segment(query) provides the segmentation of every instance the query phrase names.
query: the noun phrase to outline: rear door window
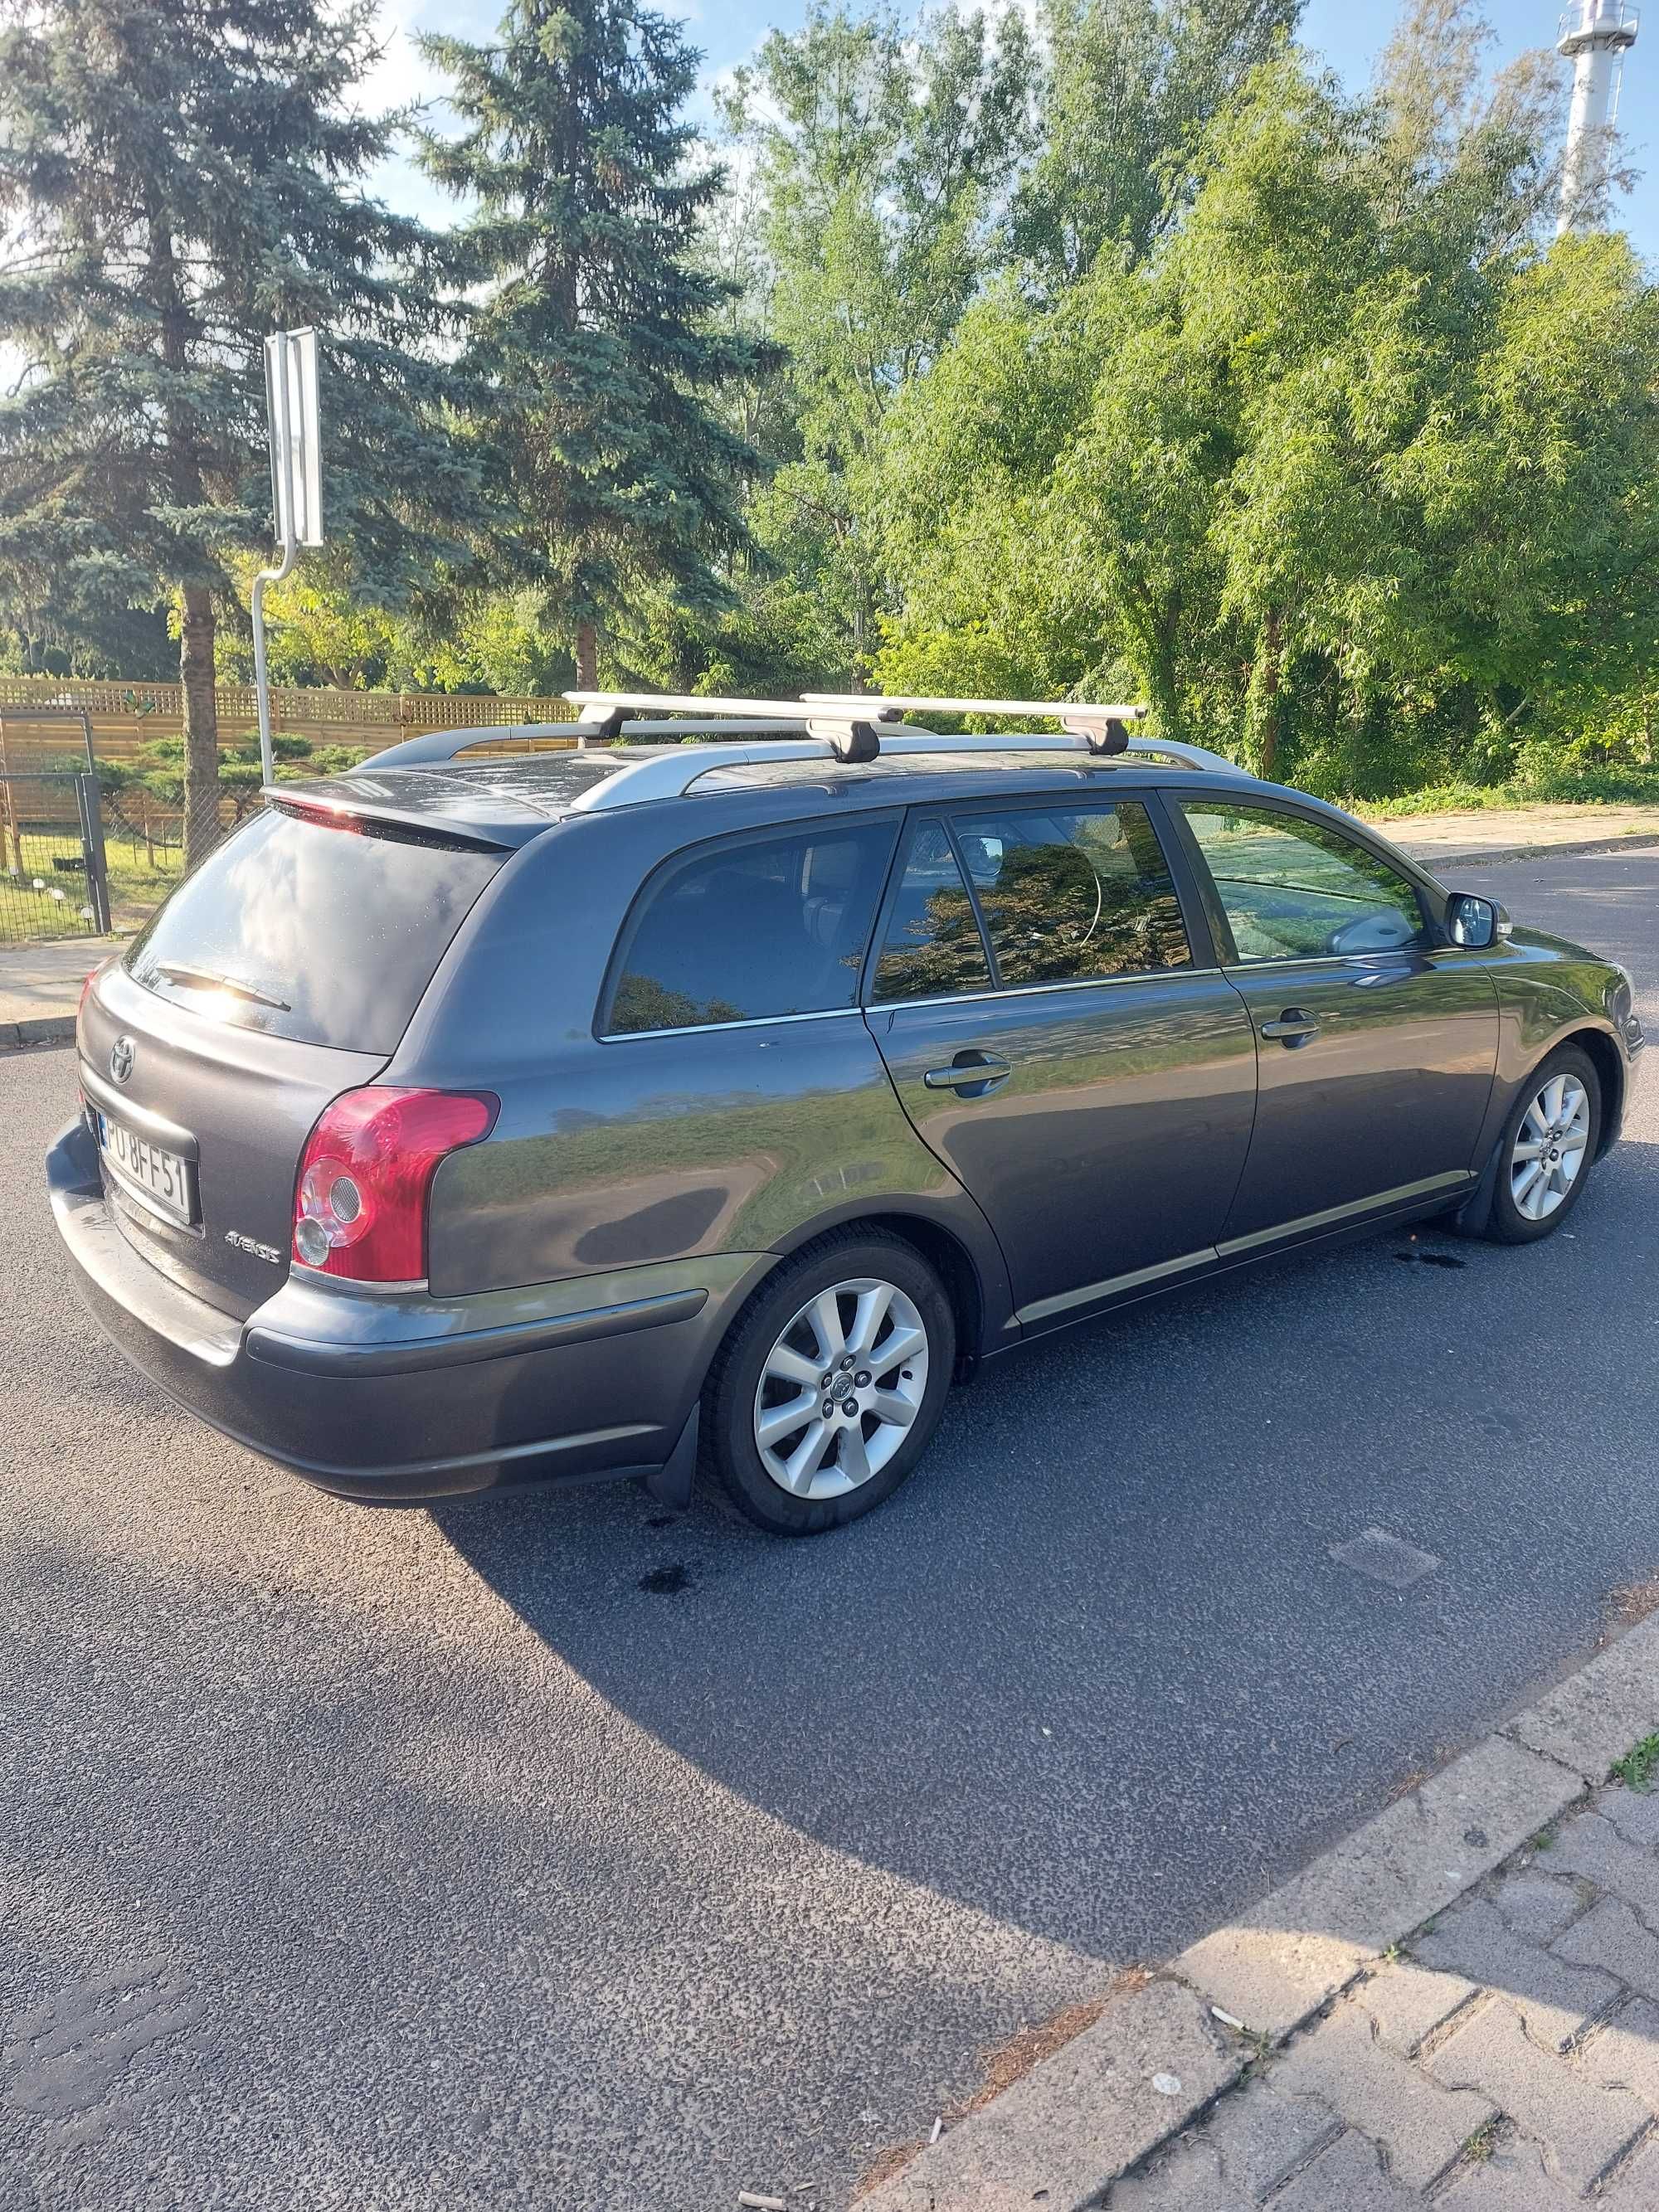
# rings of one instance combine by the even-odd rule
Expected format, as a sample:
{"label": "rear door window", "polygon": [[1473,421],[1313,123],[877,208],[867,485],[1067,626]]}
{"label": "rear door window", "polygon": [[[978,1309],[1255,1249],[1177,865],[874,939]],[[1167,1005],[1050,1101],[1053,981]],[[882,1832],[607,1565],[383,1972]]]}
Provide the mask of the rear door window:
{"label": "rear door window", "polygon": [[672,862],[648,884],[623,935],[605,1030],[624,1035],[853,1007],[875,914],[896,835],[896,817],[889,816],[845,825],[804,825],[788,833],[725,842]]}
{"label": "rear door window", "polygon": [[871,995],[878,1004],[984,991],[992,988],[990,966],[968,888],[942,820],[923,817],[912,826],[903,869],[890,908],[881,949],[874,968]]}
{"label": "rear door window", "polygon": [[124,964],[140,985],[210,1018],[306,1042],[370,1053],[393,1050],[459,927],[506,855],[385,831],[323,825],[269,806],[232,835],[181,883],[130,948]]}
{"label": "rear door window", "polygon": [[965,812],[953,817],[958,841],[990,940],[1000,982],[1005,988],[1155,972],[1191,965],[1192,957],[1176,889],[1146,806],[1126,799],[1110,805]]}

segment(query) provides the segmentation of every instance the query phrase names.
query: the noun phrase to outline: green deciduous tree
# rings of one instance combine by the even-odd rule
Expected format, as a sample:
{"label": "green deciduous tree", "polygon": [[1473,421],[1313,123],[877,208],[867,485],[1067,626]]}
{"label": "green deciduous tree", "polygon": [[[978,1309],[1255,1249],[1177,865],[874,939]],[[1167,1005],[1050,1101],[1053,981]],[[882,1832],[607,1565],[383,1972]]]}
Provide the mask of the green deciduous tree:
{"label": "green deciduous tree", "polygon": [[428,233],[366,195],[361,180],[391,144],[393,121],[362,113],[356,95],[376,54],[373,0],[33,0],[0,34],[0,222],[5,228],[0,340],[24,358],[22,378],[0,408],[0,579],[26,600],[47,580],[74,607],[177,599],[193,856],[217,835],[214,596],[228,589],[231,553],[269,541],[261,340],[275,326],[320,328],[328,521],[335,536],[349,538],[360,589],[385,599],[446,549],[472,505],[474,471],[436,418],[453,378],[422,349],[452,319],[438,296]]}
{"label": "green deciduous tree", "polygon": [[773,456],[779,465],[762,533],[775,559],[822,599],[839,635],[843,672],[863,655],[884,591],[879,461],[887,415],[898,396],[926,376],[995,261],[995,223],[1013,173],[1031,142],[1033,60],[1022,16],[1011,9],[994,21],[979,10],[929,12],[911,29],[888,7],[861,12],[815,3],[799,33],[772,32],[752,64],[737,73],[726,102],[727,121],[758,179],[764,212],[758,228],[769,326],[787,349],[787,428]]}
{"label": "green deciduous tree", "polygon": [[1013,206],[1012,242],[1042,283],[1058,289],[1085,275],[1103,248],[1120,249],[1138,260],[1176,220],[1188,195],[1194,163],[1210,118],[1236,98],[1247,76],[1298,22],[1304,0],[1042,0],[1039,14],[1048,60],[1042,87],[1046,127],[1041,151],[1021,183]]}
{"label": "green deciduous tree", "polygon": [[599,635],[619,627],[630,597],[666,587],[686,606],[713,605],[722,597],[712,562],[746,542],[738,490],[758,457],[711,398],[725,381],[752,377],[769,358],[764,345],[719,316],[730,289],[696,258],[698,224],[723,184],[684,116],[698,58],[676,22],[632,0],[514,0],[491,46],[430,36],[422,48],[450,81],[448,99],[465,127],[453,138],[426,134],[422,160],[436,180],[472,204],[459,240],[470,276],[483,290],[468,358],[477,388],[472,427],[495,461],[511,525],[495,559],[550,586],[562,607],[581,684],[595,683]]}
{"label": "green deciduous tree", "polygon": [[1491,775],[1650,666],[1659,605],[1655,483],[1659,478],[1659,301],[1622,239],[1605,235],[1547,243],[1549,112],[1528,71],[1474,97],[1462,80],[1410,67],[1409,40],[1391,54],[1378,98],[1353,101],[1288,53],[1264,64],[1203,137],[1188,212],[1141,264],[1109,254],[1052,301],[1006,292],[973,309],[922,393],[896,411],[886,453],[901,604],[880,667],[892,688],[1028,689],[1042,681],[1094,690],[1126,670],[1170,733],[1227,744],[1258,767],[1341,790],[1378,791],[1405,773]]}

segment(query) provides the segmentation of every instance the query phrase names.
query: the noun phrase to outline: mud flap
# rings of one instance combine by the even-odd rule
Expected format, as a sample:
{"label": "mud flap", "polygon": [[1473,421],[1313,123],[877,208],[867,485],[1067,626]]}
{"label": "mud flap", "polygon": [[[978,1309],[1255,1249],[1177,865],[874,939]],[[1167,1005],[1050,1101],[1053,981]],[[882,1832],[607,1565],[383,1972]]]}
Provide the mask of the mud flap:
{"label": "mud flap", "polygon": [[654,1500],[669,1510],[682,1512],[690,1507],[697,1456],[700,1421],[700,1405],[694,1406],[672,1455],[665,1464],[643,1477],[645,1488]]}
{"label": "mud flap", "polygon": [[1462,1237],[1479,1238],[1484,1236],[1491,1221],[1498,1176],[1503,1164],[1504,1138],[1501,1130],[1479,1183],[1460,1207],[1450,1216],[1447,1225],[1454,1234]]}

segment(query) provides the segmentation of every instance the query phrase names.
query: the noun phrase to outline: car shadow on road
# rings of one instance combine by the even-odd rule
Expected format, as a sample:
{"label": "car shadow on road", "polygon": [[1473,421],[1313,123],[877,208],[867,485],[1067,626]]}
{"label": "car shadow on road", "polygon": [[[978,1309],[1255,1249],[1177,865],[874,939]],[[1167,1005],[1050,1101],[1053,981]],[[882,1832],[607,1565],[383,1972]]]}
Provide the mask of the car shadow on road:
{"label": "car shadow on road", "polygon": [[[486,1499],[435,1509],[434,1521],[483,1581],[630,1722],[749,1802],[825,1844],[1112,1963],[1163,1954],[1271,1884],[1521,1692],[1586,1635],[1583,1599],[1565,1586],[1584,1565],[1659,1554],[1659,1509],[1609,1480],[1588,1516],[1583,1493],[1539,1484],[1533,1440],[1607,1406],[1595,1349],[1540,1371],[1528,1316],[1594,1264],[1588,1243],[1514,1255],[1401,1230],[1355,1247],[1207,1285],[1033,1348],[955,1395],[919,1474],[886,1508],[831,1539],[792,1544],[763,1538],[702,1503],[670,1517],[633,1487]],[[1379,1526],[1430,1557],[1436,1571],[1408,1590],[1369,1581],[1333,1561],[1332,1547]]]}

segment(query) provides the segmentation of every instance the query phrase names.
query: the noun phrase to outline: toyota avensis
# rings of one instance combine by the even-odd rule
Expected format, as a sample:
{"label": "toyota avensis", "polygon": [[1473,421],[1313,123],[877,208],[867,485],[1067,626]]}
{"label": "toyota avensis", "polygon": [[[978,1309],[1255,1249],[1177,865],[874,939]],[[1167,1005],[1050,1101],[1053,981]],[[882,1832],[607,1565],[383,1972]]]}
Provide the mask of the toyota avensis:
{"label": "toyota avensis", "polygon": [[[1515,1245],[1558,1230],[1618,1131],[1641,1034],[1624,970],[1437,882],[1347,815],[1197,750],[1127,739],[1118,709],[1047,708],[1074,735],[951,738],[894,726],[895,702],[711,702],[587,696],[582,749],[459,760],[478,731],[415,738],[337,779],[279,786],[87,987],[77,1026],[82,1111],[52,1146],[47,1171],[57,1220],[96,1316],[137,1366],[206,1421],[341,1496],[408,1501],[523,1480],[646,1475],[660,1497],[684,1500],[696,1467],[754,1522],[791,1535],[839,1526],[886,1498],[918,1463],[952,1380],[1035,1337],[1267,1255],[1420,1216]],[[607,743],[645,708],[720,714],[698,744]],[[623,732],[684,737],[685,723],[635,721]]]}

